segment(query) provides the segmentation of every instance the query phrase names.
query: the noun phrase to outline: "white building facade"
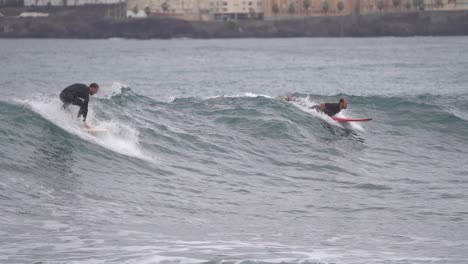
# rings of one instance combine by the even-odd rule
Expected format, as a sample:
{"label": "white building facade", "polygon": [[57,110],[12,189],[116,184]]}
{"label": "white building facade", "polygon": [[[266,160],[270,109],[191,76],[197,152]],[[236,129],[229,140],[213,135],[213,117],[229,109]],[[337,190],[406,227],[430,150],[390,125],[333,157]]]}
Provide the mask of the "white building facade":
{"label": "white building facade", "polygon": [[127,9],[135,11],[144,10],[149,10],[151,14],[162,15],[174,17],[187,20],[210,20],[209,9],[209,0],[128,0]]}
{"label": "white building facade", "polygon": [[214,15],[216,20],[232,20],[252,18],[261,18],[263,15],[263,0],[210,0],[210,10]]}
{"label": "white building facade", "polygon": [[45,6],[49,5],[54,6],[79,6],[93,4],[117,4],[126,2],[126,0],[24,0],[24,6]]}

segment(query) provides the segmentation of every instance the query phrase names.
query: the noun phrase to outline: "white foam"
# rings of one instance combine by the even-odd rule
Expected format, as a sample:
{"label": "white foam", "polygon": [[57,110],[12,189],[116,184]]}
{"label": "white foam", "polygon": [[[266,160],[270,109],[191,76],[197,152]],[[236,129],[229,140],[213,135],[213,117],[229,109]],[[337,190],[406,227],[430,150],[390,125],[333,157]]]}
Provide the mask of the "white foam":
{"label": "white foam", "polygon": [[142,152],[139,146],[138,131],[130,126],[114,121],[100,121],[100,123],[98,119],[99,125],[95,128],[104,128],[109,131],[103,134],[93,138],[98,139],[97,143],[105,147],[122,154],[133,156],[141,158],[147,159],[145,155]]}
{"label": "white foam", "polygon": [[246,93],[230,95],[220,95],[207,97],[206,99],[221,98],[240,98],[245,97],[254,98],[259,97],[272,98],[274,98],[268,95],[261,94],[257,94],[249,92],[246,92]]}
{"label": "white foam", "polygon": [[175,101],[176,97],[174,96],[170,96],[167,101],[167,103],[171,103]]}
{"label": "white foam", "polygon": [[466,121],[468,121],[468,115],[467,113],[460,110],[452,106],[449,105],[447,106],[442,107],[444,110],[456,116],[457,117]]}
{"label": "white foam", "polygon": [[119,82],[113,82],[113,83],[111,86],[111,87],[100,88],[99,91],[100,92],[93,96],[100,98],[110,99],[111,97],[122,93],[122,88],[128,88],[129,86],[125,84],[123,84]]}
{"label": "white foam", "polygon": [[138,131],[130,126],[123,124],[118,121],[112,121],[100,120],[93,115],[92,104],[90,100],[89,110],[87,120],[92,120],[92,123],[87,124],[97,128],[106,128],[108,132],[96,135],[91,134],[83,130],[81,118],[77,118],[78,107],[71,104],[67,110],[62,109],[63,103],[57,98],[41,97],[30,100],[15,100],[26,105],[46,119],[70,133],[76,135],[89,142],[95,143],[103,147],[124,155],[150,160],[150,158],[146,157],[139,146]]}
{"label": "white foam", "polygon": [[134,262],[133,263],[143,264],[162,263],[162,262],[169,263],[181,263],[179,264],[188,263],[199,263],[207,261],[207,260],[196,259],[192,258],[182,257],[171,257],[159,255],[154,255],[150,257],[145,257],[141,259]]}

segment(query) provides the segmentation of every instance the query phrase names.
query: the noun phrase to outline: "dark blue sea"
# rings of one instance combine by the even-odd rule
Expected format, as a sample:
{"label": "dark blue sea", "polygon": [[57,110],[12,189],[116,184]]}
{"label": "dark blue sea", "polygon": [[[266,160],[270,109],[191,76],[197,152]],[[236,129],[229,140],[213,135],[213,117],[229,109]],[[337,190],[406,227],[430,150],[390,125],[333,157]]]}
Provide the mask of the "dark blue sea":
{"label": "dark blue sea", "polygon": [[[412,37],[408,38],[362,38],[171,40],[124,40],[0,39],[0,264],[22,263],[114,263],[137,264],[164,263],[193,263],[438,264],[468,264],[468,37]],[[89,133],[83,130],[74,105],[63,111],[58,95],[69,84],[97,82],[101,88],[90,100],[88,123],[109,132]],[[321,102],[336,102],[342,97],[350,98],[348,108],[340,113],[341,117],[357,118],[372,117],[371,122],[339,123],[309,108]],[[278,98],[286,94],[294,95],[297,101],[287,102]]]}

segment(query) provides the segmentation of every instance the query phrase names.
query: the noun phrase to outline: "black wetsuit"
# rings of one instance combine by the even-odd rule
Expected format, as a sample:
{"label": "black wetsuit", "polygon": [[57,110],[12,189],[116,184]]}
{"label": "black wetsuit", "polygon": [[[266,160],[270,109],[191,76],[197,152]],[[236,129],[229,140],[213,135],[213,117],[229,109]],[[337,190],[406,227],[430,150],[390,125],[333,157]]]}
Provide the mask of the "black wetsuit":
{"label": "black wetsuit", "polygon": [[63,107],[66,108],[70,104],[77,105],[81,107],[78,113],[78,117],[83,116],[85,122],[88,110],[88,105],[90,93],[90,89],[87,85],[83,84],[74,84],[65,88],[60,94],[60,100],[64,103]]}
{"label": "black wetsuit", "polygon": [[[339,108],[339,103],[325,103],[324,106],[325,106],[324,110],[324,114],[325,113],[331,117],[335,115],[341,111],[340,106]],[[314,106],[310,108],[312,108],[319,112],[320,111],[320,107],[317,105]]]}
{"label": "black wetsuit", "polygon": [[335,115],[341,111],[339,104],[340,103],[325,103],[325,107],[324,112],[331,117]]}

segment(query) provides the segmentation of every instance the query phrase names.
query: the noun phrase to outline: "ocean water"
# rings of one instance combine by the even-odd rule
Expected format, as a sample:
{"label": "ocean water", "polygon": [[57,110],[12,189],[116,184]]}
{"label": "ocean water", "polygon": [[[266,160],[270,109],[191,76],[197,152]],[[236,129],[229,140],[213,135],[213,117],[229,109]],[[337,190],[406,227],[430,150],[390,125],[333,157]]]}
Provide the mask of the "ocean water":
{"label": "ocean water", "polygon": [[[0,39],[0,263],[381,263],[468,263],[468,37],[415,37],[411,38],[387,38],[171,40],[76,40]],[[100,84],[101,89],[90,101],[88,120],[91,125],[108,129],[109,133],[91,134],[83,132],[76,117],[78,109],[62,110],[58,95],[63,88],[75,82]],[[347,117],[373,117],[372,122],[340,124],[309,109],[313,104],[336,101],[343,96],[349,97],[349,107],[339,115]],[[298,101],[288,103],[277,98],[286,94],[293,94]]]}

